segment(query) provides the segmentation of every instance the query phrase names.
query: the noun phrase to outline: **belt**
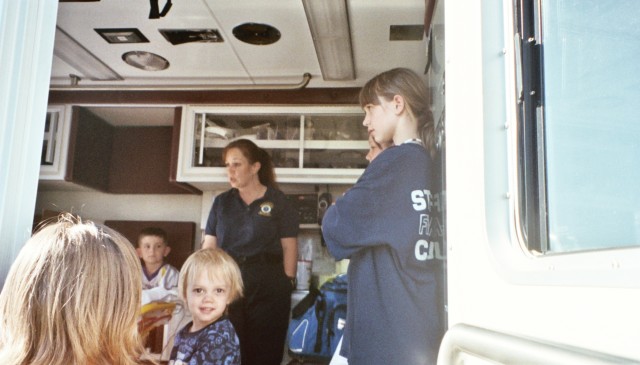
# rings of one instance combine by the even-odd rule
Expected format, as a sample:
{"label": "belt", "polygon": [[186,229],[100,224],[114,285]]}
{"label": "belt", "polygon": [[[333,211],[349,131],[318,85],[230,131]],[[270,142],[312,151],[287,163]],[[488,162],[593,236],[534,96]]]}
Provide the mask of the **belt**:
{"label": "belt", "polygon": [[241,266],[261,263],[266,264],[281,264],[283,261],[283,256],[279,254],[263,253],[250,256],[232,256],[238,265]]}

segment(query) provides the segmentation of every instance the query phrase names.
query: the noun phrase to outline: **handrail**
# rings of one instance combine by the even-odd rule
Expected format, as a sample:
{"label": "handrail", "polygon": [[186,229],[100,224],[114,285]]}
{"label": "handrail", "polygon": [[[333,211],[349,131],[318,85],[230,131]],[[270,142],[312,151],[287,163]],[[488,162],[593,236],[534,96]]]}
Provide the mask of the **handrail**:
{"label": "handrail", "polygon": [[294,90],[306,88],[312,77],[310,73],[304,73],[300,82],[292,84],[230,84],[200,85],[196,84],[192,85],[117,85],[113,84],[103,85],[78,85],[76,80],[70,85],[51,85],[49,90],[58,91],[74,90],[91,91],[207,91],[230,90]]}
{"label": "handrail", "polygon": [[581,348],[529,338],[520,337],[464,324],[457,324],[448,330],[440,347],[437,365],[449,365],[462,364],[463,355],[466,354],[497,363],[502,364],[533,365],[565,365],[569,364],[590,365],[603,365],[640,364],[639,360],[628,359]]}

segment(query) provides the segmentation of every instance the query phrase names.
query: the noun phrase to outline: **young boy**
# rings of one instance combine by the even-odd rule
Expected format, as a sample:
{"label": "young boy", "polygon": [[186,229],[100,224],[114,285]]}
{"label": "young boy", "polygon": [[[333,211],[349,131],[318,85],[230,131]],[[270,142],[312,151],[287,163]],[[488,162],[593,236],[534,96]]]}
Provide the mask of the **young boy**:
{"label": "young boy", "polygon": [[138,239],[138,246],[137,250],[138,256],[143,260],[142,267],[142,303],[143,305],[153,301],[173,301],[177,300],[178,296],[177,290],[179,273],[176,268],[164,262],[165,257],[169,254],[171,249],[168,245],[166,232],[160,228],[152,227],[147,227],[140,232]]}
{"label": "young boy", "polygon": [[179,293],[191,313],[192,321],[182,328],[176,336],[170,358],[170,365],[195,364],[213,364],[240,365],[240,343],[234,327],[227,316],[227,306],[242,296],[243,284],[239,267],[233,259],[221,249],[202,249],[194,253],[187,259],[180,272]]}

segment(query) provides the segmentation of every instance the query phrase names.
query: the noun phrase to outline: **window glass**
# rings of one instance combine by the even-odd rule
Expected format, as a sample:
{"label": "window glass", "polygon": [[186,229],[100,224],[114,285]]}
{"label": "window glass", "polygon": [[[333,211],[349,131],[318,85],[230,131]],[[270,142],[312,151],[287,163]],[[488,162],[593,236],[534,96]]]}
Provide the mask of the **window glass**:
{"label": "window glass", "polygon": [[548,252],[560,252],[640,245],[640,3],[636,0],[558,0],[541,2],[542,26],[544,103],[543,101],[548,221]]}

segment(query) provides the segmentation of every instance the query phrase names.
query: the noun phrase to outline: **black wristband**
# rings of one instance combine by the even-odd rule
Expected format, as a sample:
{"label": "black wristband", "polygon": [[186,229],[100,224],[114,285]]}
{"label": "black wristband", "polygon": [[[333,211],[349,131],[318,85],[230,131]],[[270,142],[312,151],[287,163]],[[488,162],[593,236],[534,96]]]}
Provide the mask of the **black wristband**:
{"label": "black wristband", "polygon": [[297,286],[297,277],[288,277],[288,279],[289,279],[293,290],[295,290]]}

